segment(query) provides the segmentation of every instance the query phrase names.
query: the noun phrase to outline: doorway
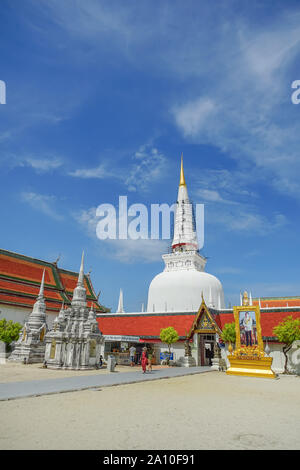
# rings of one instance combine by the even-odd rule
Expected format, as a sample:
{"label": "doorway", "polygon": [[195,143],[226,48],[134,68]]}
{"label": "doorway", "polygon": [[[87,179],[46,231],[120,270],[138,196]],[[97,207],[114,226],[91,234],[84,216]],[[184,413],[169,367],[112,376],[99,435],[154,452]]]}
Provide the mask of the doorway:
{"label": "doorway", "polygon": [[198,361],[199,365],[204,366],[208,366],[212,365],[212,360],[214,356],[214,351],[215,335],[213,334],[201,334],[200,332],[199,337],[199,344],[198,355],[199,353]]}

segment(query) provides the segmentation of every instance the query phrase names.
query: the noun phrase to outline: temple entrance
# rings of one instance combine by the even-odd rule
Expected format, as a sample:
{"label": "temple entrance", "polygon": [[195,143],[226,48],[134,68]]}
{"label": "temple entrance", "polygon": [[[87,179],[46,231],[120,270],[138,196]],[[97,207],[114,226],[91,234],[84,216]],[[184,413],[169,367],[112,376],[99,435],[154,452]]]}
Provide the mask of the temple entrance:
{"label": "temple entrance", "polygon": [[199,347],[198,352],[199,356],[198,361],[199,365],[204,366],[208,366],[212,365],[212,360],[214,356],[214,351],[215,335],[213,334],[200,334],[202,333],[198,334],[199,343]]}

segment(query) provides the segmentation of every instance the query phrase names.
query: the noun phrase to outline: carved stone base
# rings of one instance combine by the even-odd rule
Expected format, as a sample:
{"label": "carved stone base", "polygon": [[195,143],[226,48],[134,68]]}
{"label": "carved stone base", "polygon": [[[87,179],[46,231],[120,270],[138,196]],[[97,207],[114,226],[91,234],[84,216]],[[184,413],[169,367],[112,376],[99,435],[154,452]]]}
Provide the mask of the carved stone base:
{"label": "carved stone base", "polygon": [[45,351],[45,345],[27,345],[17,344],[12,354],[9,356],[8,361],[16,362],[20,362],[24,363],[24,358],[27,364],[36,363],[43,363],[44,359]]}
{"label": "carved stone base", "polygon": [[212,360],[212,364],[211,368],[212,370],[216,370],[219,371],[220,369],[220,359],[218,357],[214,357]]}
{"label": "carved stone base", "polygon": [[186,356],[182,358],[180,358],[180,366],[187,367],[194,367],[196,366],[196,362],[194,358],[191,356]]}

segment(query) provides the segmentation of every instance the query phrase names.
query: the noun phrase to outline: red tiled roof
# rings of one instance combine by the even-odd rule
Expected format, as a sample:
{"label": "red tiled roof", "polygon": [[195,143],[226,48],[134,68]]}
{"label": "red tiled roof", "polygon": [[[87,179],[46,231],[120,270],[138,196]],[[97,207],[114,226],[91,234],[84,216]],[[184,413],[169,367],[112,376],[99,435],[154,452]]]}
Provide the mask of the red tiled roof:
{"label": "red tiled roof", "polygon": [[262,336],[270,337],[274,336],[273,332],[273,328],[276,326],[288,316],[292,316],[294,319],[300,317],[300,310],[296,312],[291,311],[291,312],[287,311],[277,312],[261,312],[261,320]]}
{"label": "red tiled roof", "polygon": [[[185,337],[189,331],[198,313],[193,314],[132,314],[98,315],[98,322],[100,330],[104,335],[121,335],[125,336],[154,337],[159,337],[161,329],[171,326],[175,328],[180,337]],[[276,326],[288,316],[291,315],[295,318],[300,318],[300,309],[296,311],[293,309],[286,309],[278,312],[274,311],[266,312],[261,312],[262,337],[274,337],[273,330],[274,326]],[[233,313],[226,313],[214,314],[213,312],[212,316],[222,331],[226,323],[230,323],[234,321],[234,317]]]}
{"label": "red tiled roof", "polygon": [[[59,311],[63,303],[70,304],[74,289],[77,285],[78,273],[68,271],[58,268],[56,264],[32,258],[5,250],[0,250],[0,303],[22,307],[31,308],[35,301],[39,291],[43,271],[45,270],[45,288],[44,292],[47,310]],[[89,276],[84,276],[84,282],[87,293],[88,306],[94,303],[96,312],[105,312],[108,310],[98,303],[91,281]]]}
{"label": "red tiled roof", "polygon": [[292,307],[294,306],[299,307],[300,305],[300,297],[279,297],[267,298],[265,297],[260,299],[253,299],[253,305],[259,305],[259,301],[260,302],[261,308],[284,307]]}
{"label": "red tiled roof", "polygon": [[145,337],[150,336],[159,337],[161,329],[171,326],[175,328],[179,336],[185,337],[190,329],[195,318],[195,314],[169,315],[161,314],[147,315],[149,314],[133,315],[120,314],[118,315],[102,315],[97,318],[100,330],[105,335],[124,335]]}
{"label": "red tiled roof", "polygon": [[230,323],[234,321],[234,317],[233,313],[223,313],[221,314],[215,315],[215,317],[214,317],[217,324],[221,330],[223,329],[225,324],[228,323]]}

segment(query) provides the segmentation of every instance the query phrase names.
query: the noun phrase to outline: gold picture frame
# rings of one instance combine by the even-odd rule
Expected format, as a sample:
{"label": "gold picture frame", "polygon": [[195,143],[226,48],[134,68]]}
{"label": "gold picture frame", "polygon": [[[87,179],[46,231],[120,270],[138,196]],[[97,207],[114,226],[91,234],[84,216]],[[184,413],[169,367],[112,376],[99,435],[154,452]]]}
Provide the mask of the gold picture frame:
{"label": "gold picture frame", "polygon": [[[264,354],[264,348],[261,329],[260,310],[259,305],[244,305],[242,306],[236,306],[233,308],[234,312],[235,327],[236,333],[236,350],[238,351],[242,349],[255,349]],[[243,321],[249,318],[250,319],[251,325],[250,335],[242,331],[240,326]],[[253,319],[255,319],[255,324],[253,327]],[[248,314],[246,317],[246,313]]]}

